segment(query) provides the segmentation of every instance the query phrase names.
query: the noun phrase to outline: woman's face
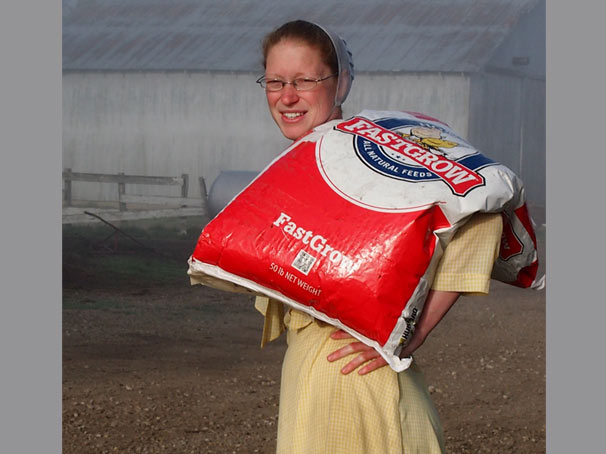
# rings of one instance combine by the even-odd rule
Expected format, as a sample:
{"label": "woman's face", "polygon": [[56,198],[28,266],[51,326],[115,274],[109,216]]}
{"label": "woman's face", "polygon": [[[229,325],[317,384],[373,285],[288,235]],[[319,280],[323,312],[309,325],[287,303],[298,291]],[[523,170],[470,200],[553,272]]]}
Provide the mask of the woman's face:
{"label": "woman's face", "polygon": [[[328,121],[339,117],[340,109],[333,109],[336,90],[337,77],[332,77],[317,84],[314,89],[307,91],[296,91],[292,84],[285,85],[280,91],[274,92],[266,91],[267,100],[272,117],[285,137],[292,140],[297,139],[313,128]],[[291,82],[297,78],[306,78],[319,79],[331,75],[331,69],[322,60],[319,50],[302,42],[288,39],[283,39],[271,48],[267,54],[265,75],[267,79],[279,79],[286,82]]]}

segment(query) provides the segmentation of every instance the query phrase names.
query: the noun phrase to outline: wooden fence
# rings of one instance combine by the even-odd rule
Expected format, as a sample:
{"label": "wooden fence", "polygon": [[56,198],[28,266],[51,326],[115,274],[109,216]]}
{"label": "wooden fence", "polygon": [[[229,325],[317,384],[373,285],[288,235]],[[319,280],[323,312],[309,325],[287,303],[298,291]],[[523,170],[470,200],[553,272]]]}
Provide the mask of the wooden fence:
{"label": "wooden fence", "polygon": [[[86,210],[91,211],[107,220],[115,221],[169,217],[196,216],[208,215],[207,202],[207,192],[204,179],[200,176],[199,181],[201,198],[195,198],[189,197],[189,174],[183,174],[179,177],[128,175],[123,173],[115,174],[110,174],[75,172],[68,168],[63,171],[63,224],[95,222],[94,218],[86,214]],[[87,200],[73,200],[72,183],[75,181],[117,184],[118,194],[117,200],[113,201]],[[139,195],[126,193],[126,185],[143,185],[180,186],[181,190],[180,196]]]}

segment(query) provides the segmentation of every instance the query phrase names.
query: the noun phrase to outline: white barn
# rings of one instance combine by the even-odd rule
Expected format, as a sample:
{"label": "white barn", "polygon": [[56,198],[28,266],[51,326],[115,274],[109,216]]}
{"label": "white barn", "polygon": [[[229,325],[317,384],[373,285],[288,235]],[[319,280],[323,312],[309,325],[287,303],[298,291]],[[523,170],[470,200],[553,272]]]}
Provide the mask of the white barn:
{"label": "white barn", "polygon": [[[346,40],[354,56],[356,75],[351,93],[343,108],[345,117],[364,109],[418,111],[441,119],[488,156],[510,167],[524,179],[533,216],[544,222],[545,186],[545,0],[426,0],[378,1],[366,0],[301,1],[242,0],[238,1],[186,0],[63,0],[63,167],[79,172],[120,173],[161,176],[190,175],[190,182],[202,176],[209,187],[222,171],[259,171],[288,145],[270,119],[262,89],[254,83],[262,72],[260,42],[265,34],[285,21],[300,18],[319,22],[336,30]],[[110,199],[117,188],[99,184],[75,183],[72,189],[74,199]],[[195,184],[191,196],[201,197]]]}

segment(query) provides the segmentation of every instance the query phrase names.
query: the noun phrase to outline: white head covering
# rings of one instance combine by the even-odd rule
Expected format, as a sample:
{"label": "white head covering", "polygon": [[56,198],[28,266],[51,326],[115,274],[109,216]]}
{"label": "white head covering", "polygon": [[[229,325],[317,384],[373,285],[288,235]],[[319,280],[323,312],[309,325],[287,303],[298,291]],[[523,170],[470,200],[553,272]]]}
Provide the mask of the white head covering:
{"label": "white head covering", "polygon": [[321,25],[314,22],[315,25],[322,29],[329,37],[336,52],[338,67],[338,77],[334,108],[342,105],[349,93],[354,77],[354,67],[352,54],[348,49],[345,40],[332,31]]}

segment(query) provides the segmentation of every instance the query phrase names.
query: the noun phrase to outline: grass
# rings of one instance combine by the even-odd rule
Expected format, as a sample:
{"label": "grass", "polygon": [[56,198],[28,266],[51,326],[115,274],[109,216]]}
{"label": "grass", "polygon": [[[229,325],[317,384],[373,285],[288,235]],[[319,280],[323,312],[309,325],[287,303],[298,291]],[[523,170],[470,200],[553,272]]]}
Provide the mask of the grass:
{"label": "grass", "polygon": [[135,289],[139,287],[184,284],[188,285],[187,264],[188,251],[193,251],[200,229],[194,227],[184,234],[172,225],[167,224],[148,227],[133,225],[119,227],[124,235],[105,225],[87,226],[63,226],[63,265],[64,287],[95,288],[114,288]]}
{"label": "grass", "polygon": [[[180,238],[191,238],[196,239],[199,235],[203,227],[209,220],[201,216],[199,217],[188,217],[187,219],[173,218],[165,218],[158,220],[145,220],[114,222],[115,227],[140,240],[160,240]],[[110,226],[100,223],[93,224],[73,225],[63,225],[63,232],[64,237],[82,237],[100,240],[114,232]]]}
{"label": "grass", "polygon": [[96,272],[102,274],[104,278],[109,278],[118,283],[144,282],[150,285],[164,285],[185,280],[187,279],[186,273],[187,269],[186,263],[180,264],[173,260],[168,260],[160,258],[137,256],[113,255],[99,257],[94,260],[95,264]]}
{"label": "grass", "polygon": [[63,299],[63,310],[106,310],[118,312],[125,314],[134,314],[133,308],[128,304],[124,302],[108,299],[101,299],[97,300],[87,299],[77,299],[68,297]]}

